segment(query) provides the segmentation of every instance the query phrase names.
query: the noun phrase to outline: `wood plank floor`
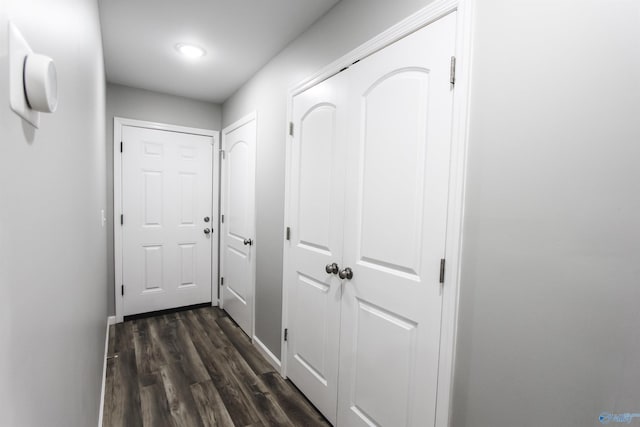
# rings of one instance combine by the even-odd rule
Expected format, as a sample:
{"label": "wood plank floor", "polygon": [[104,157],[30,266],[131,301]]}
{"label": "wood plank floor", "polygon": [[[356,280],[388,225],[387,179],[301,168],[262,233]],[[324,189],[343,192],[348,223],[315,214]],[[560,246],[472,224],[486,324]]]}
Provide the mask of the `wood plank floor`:
{"label": "wood plank floor", "polygon": [[283,379],[258,352],[247,337],[222,309],[207,307],[125,322],[110,327],[103,426],[203,427],[214,426],[234,427],[301,426],[330,426],[322,416],[289,381]]}

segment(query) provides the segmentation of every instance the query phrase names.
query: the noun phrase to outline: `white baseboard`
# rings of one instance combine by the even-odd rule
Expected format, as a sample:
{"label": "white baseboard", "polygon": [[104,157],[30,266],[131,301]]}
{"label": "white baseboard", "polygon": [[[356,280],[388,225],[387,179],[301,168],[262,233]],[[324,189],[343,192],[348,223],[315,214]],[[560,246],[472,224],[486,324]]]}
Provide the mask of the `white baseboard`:
{"label": "white baseboard", "polygon": [[105,396],[106,380],[107,354],[108,356],[109,330],[110,325],[116,324],[116,316],[109,316],[107,319],[104,354],[103,369],[101,392],[99,414],[98,427],[102,427],[103,423],[104,405]]}
{"label": "white baseboard", "polygon": [[255,335],[252,340],[254,345],[265,358],[276,370],[279,374],[281,371],[281,361],[261,342]]}

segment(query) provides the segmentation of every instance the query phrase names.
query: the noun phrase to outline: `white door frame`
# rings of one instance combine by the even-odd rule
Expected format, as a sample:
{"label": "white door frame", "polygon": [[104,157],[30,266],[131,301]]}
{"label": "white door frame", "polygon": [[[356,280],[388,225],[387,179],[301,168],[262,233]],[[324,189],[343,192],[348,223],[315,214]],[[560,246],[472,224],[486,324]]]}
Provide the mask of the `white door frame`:
{"label": "white door frame", "polygon": [[[435,427],[445,427],[449,425],[457,327],[462,243],[462,224],[463,220],[471,88],[470,84],[475,0],[435,0],[435,1],[322,69],[313,75],[289,89],[287,100],[287,136],[289,134],[288,123],[292,121],[293,113],[293,98],[359,60],[372,54],[396,41],[452,12],[457,10],[456,43],[456,61],[450,171],[446,247],[445,254],[447,262],[445,282],[442,289],[443,300],[436,414]],[[290,220],[291,189],[289,185],[292,165],[291,151],[292,137],[288,136],[286,147],[285,208],[285,230]],[[282,329],[288,328],[288,287],[283,285],[282,318]],[[281,374],[286,378],[287,370],[287,343],[281,333]],[[287,270],[289,262],[287,247],[291,243],[285,240],[283,250],[283,271]]]}
{"label": "white door frame", "polygon": [[218,277],[219,223],[213,220],[219,217],[219,206],[218,202],[220,169],[219,151],[220,147],[219,131],[187,127],[162,123],[114,117],[113,142],[113,189],[114,193],[113,206],[114,256],[115,273],[114,278],[115,314],[117,324],[123,321],[123,297],[120,291],[123,282],[122,237],[123,231],[118,219],[122,213],[122,157],[120,147],[123,126],[129,126],[213,137],[213,143],[212,174],[213,178],[212,189],[212,225],[217,224],[217,228],[211,240],[212,246],[211,304],[215,307],[218,303]]}
{"label": "white door frame", "polygon": [[[254,182],[254,197],[253,204],[254,208],[253,217],[254,222],[253,225],[254,234],[253,239],[253,255],[251,269],[251,281],[250,285],[252,296],[250,307],[251,313],[251,330],[248,335],[253,342],[257,339],[255,336],[255,301],[256,279],[256,257],[257,251],[256,238],[255,234],[257,230],[256,199],[257,195]],[[258,129],[257,112],[253,111],[236,121],[222,129],[221,136],[224,141],[225,136],[242,126],[252,121],[256,122],[255,149],[256,167],[257,169],[257,137]],[[220,186],[220,211],[223,212],[223,190]],[[220,308],[224,309],[224,299],[222,289],[220,292]],[[220,179],[222,179],[222,170],[224,166],[221,163],[220,174]],[[219,264],[219,271],[222,271],[223,267],[222,262]],[[225,145],[220,145],[222,151]],[[222,261],[222,253],[220,255],[220,261]]]}

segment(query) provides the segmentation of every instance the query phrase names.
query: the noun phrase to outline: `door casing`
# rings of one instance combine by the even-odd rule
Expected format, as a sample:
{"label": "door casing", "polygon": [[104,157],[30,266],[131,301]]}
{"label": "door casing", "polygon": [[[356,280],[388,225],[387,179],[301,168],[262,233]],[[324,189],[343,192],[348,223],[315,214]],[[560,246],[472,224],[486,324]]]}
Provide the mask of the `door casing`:
{"label": "door casing", "polygon": [[123,322],[123,297],[120,291],[123,284],[122,235],[123,231],[119,219],[122,212],[122,158],[120,148],[120,144],[122,140],[122,126],[130,126],[213,137],[213,171],[212,175],[213,179],[212,187],[213,213],[212,224],[216,226],[212,239],[212,248],[211,263],[212,267],[211,284],[212,306],[218,306],[218,277],[219,265],[218,261],[219,245],[219,202],[220,162],[219,156],[220,144],[220,131],[187,127],[162,123],[130,119],[119,117],[114,117],[113,142],[113,186],[114,192],[113,207],[114,257],[114,274],[115,317],[117,323]]}
{"label": "door casing", "polygon": [[[383,32],[289,89],[287,99],[287,128],[293,117],[293,98],[330,77],[341,70],[450,13],[457,10],[455,61],[455,85],[452,116],[453,117],[449,182],[449,193],[445,258],[446,262],[446,273],[442,289],[443,297],[441,334],[435,427],[445,427],[449,425],[457,327],[462,241],[462,224],[464,212],[464,201],[471,89],[470,84],[475,0],[437,0]],[[292,138],[287,131],[285,185],[285,209],[284,228],[289,225],[292,195],[290,186],[292,161]],[[281,374],[287,378],[287,343],[284,332],[288,324],[288,289],[284,285],[282,301]],[[289,242],[285,239],[283,249],[283,270],[289,268],[288,249]]]}

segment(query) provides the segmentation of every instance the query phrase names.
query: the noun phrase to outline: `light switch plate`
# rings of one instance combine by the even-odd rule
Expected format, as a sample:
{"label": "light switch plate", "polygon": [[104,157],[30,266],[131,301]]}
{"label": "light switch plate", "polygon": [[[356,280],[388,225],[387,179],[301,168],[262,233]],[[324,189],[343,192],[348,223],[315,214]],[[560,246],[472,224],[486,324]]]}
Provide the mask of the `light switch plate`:
{"label": "light switch plate", "polygon": [[12,110],[35,127],[39,129],[40,117],[40,113],[30,108],[27,102],[24,85],[24,67],[25,59],[29,54],[33,52],[28,44],[16,26],[11,22],[9,22],[9,52],[10,96],[10,105]]}

